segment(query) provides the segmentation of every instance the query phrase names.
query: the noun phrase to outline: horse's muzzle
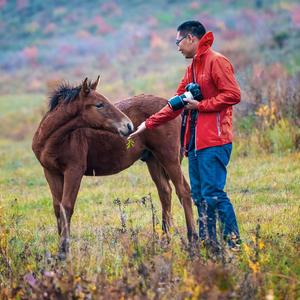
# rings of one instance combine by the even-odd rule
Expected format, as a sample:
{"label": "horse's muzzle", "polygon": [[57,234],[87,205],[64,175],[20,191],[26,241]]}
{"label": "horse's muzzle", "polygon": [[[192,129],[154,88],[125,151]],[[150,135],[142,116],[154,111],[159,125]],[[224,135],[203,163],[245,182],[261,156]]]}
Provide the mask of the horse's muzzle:
{"label": "horse's muzzle", "polygon": [[125,120],[122,123],[121,121],[119,128],[118,126],[118,131],[121,136],[126,137],[130,135],[134,130],[134,127],[131,121]]}

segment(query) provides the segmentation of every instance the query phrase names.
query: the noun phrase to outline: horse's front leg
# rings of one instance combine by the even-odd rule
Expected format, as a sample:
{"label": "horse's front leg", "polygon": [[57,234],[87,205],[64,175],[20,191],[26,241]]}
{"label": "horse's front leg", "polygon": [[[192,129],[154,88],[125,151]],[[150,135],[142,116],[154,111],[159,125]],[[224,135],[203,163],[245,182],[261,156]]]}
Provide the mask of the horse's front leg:
{"label": "horse's front leg", "polygon": [[44,168],[44,172],[45,176],[50,188],[53,200],[53,205],[55,214],[57,221],[57,225],[59,236],[61,233],[60,210],[61,200],[62,202],[63,188],[63,175],[57,172],[51,171],[47,169]]}
{"label": "horse's front leg", "polygon": [[63,194],[61,203],[60,208],[60,218],[61,230],[59,252],[60,259],[64,259],[69,250],[70,225],[72,214],[73,216],[74,207],[80,185],[84,172],[83,168],[76,168],[72,167],[74,168],[67,169],[64,174],[64,179]]}

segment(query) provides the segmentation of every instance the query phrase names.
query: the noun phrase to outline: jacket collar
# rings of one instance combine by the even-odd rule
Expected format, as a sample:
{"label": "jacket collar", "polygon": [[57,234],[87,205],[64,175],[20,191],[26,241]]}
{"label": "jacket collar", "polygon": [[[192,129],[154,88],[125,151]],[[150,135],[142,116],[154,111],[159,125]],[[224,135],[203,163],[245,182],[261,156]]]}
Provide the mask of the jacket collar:
{"label": "jacket collar", "polygon": [[204,34],[204,35],[200,40],[198,46],[197,51],[194,57],[194,59],[198,59],[210,49],[212,45],[214,40],[214,36],[212,32],[208,32]]}

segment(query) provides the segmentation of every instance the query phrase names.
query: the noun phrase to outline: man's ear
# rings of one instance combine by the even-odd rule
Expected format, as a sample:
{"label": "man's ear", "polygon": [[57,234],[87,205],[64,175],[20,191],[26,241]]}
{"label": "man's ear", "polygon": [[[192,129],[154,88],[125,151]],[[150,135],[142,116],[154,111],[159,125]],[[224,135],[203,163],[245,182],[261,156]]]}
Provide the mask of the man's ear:
{"label": "man's ear", "polygon": [[193,35],[189,33],[187,36],[189,40],[193,42],[195,38],[195,36],[193,36]]}
{"label": "man's ear", "polygon": [[100,76],[99,74],[95,82],[92,83],[91,86],[90,86],[92,90],[96,90],[98,84],[99,82]]}
{"label": "man's ear", "polygon": [[90,88],[88,84],[88,78],[86,77],[82,84],[82,85],[81,89],[80,94],[82,97],[86,97],[90,92]]}

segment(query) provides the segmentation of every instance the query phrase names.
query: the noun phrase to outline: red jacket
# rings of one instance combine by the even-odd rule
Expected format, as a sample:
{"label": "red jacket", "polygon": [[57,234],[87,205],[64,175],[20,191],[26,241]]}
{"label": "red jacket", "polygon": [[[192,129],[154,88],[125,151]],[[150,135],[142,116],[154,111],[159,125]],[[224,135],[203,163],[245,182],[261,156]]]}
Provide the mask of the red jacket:
{"label": "red jacket", "polygon": [[[198,116],[196,122],[196,141],[195,146],[197,150],[209,147],[226,144],[232,142],[232,106],[240,102],[240,91],[239,86],[235,78],[233,68],[228,59],[219,53],[210,49],[214,39],[212,32],[208,32],[200,39],[197,52],[193,59],[192,64],[188,67],[184,76],[176,91],[178,95],[185,93],[185,87],[188,83],[193,82],[192,71],[194,67],[195,80],[200,86],[204,99],[198,103]],[[145,124],[147,129],[154,128],[176,117],[182,113],[183,109],[174,111],[167,105],[157,113],[148,118]],[[187,150],[190,137],[190,112],[189,114],[184,139],[184,146]]]}

